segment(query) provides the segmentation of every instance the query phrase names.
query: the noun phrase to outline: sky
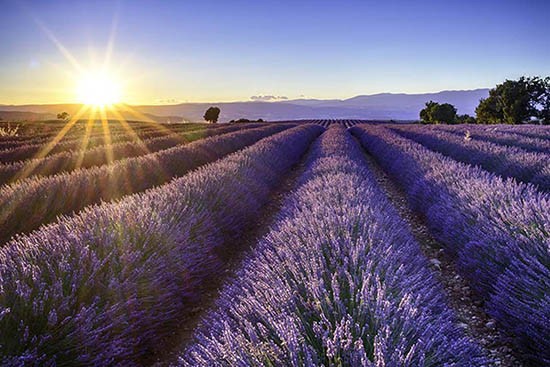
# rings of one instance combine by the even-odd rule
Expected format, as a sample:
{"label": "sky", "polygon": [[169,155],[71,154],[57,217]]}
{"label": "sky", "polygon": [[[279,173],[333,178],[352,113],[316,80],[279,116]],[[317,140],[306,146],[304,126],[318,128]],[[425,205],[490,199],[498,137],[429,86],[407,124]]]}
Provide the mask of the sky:
{"label": "sky", "polygon": [[300,98],[345,99],[356,95],[389,92],[417,93],[491,87],[505,80],[527,75],[550,76],[550,0],[460,0],[314,1],[208,1],[129,1],[40,1],[0,0],[0,104],[65,103],[81,102],[78,91],[85,76],[103,67],[120,88],[120,99],[130,104],[170,104],[184,102],[246,101],[255,96],[276,96],[289,99]]}

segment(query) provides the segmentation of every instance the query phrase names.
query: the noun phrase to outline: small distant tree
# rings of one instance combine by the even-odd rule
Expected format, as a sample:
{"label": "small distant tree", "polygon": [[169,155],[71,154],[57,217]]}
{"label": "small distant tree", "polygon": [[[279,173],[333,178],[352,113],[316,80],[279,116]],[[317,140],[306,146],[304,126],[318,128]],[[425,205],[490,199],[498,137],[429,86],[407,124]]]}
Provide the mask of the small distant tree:
{"label": "small distant tree", "polygon": [[61,112],[63,113],[58,113],[57,115],[57,119],[64,120],[68,120],[70,115],[66,112]]}
{"label": "small distant tree", "polygon": [[423,122],[433,124],[440,123],[455,124],[457,117],[457,110],[453,105],[446,103],[441,104],[433,101],[426,102],[425,108],[420,111],[420,117]]}
{"label": "small distant tree", "polygon": [[217,107],[209,107],[205,113],[203,117],[206,121],[213,123],[217,123],[219,117],[220,111],[221,110]]}

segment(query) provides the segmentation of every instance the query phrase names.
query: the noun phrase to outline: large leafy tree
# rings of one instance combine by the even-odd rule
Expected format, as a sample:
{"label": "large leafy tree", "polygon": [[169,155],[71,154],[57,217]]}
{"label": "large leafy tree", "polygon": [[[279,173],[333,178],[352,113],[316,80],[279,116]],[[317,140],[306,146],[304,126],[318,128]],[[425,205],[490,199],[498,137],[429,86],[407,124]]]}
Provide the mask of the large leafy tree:
{"label": "large leafy tree", "polygon": [[443,123],[452,124],[457,121],[457,110],[453,105],[446,103],[441,104],[433,101],[428,101],[424,109],[420,111],[420,117],[423,122],[428,123]]}
{"label": "large leafy tree", "polygon": [[220,111],[221,110],[217,107],[209,107],[205,113],[203,117],[206,121],[213,123],[217,123],[219,117]]}
{"label": "large leafy tree", "polygon": [[531,102],[532,106],[537,112],[536,116],[543,124],[550,125],[550,77],[542,78],[536,77],[530,79],[530,86]]}
{"label": "large leafy tree", "polygon": [[477,121],[481,123],[498,123],[517,124],[531,121],[533,119],[537,119],[545,123],[550,123],[550,76],[544,79],[537,77],[532,78],[522,77],[518,80],[507,80],[503,83],[490,90],[488,98],[482,99],[476,109]]}

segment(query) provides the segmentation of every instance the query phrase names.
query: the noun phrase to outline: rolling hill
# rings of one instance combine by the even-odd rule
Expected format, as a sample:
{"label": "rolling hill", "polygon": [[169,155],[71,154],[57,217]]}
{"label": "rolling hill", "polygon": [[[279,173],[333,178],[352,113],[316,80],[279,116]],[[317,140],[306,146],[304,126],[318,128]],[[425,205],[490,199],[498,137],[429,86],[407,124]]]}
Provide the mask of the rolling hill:
{"label": "rolling hill", "polygon": [[[152,105],[130,106],[134,110],[138,111],[149,119],[160,122],[201,121],[205,110],[210,106],[215,105],[221,108],[220,122],[243,117],[251,119],[277,120],[304,119],[353,119],[400,120],[417,120],[419,112],[427,101],[431,100],[443,103],[450,103],[457,107],[458,113],[472,115],[480,99],[488,96],[488,89],[476,89],[460,91],[445,91],[421,94],[387,93],[368,95],[360,95],[348,99],[338,100],[302,99],[271,102],[251,101],[241,102],[203,103],[184,103],[172,105]],[[63,111],[73,114],[82,106],[77,104],[55,104],[53,105],[0,105],[0,118],[6,119],[3,115],[4,111],[15,112],[29,112],[51,116]],[[125,105],[121,105],[119,109],[125,118],[135,120],[136,118]]]}

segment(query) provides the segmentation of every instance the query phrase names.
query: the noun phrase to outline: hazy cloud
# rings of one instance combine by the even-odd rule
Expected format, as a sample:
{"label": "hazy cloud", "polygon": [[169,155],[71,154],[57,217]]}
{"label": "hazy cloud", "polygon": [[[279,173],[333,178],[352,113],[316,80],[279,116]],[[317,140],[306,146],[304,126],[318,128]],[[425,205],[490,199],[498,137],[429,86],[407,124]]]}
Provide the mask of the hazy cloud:
{"label": "hazy cloud", "polygon": [[284,96],[264,95],[254,95],[256,96],[251,96],[250,99],[254,101],[269,101],[284,100],[288,100],[288,97]]}

